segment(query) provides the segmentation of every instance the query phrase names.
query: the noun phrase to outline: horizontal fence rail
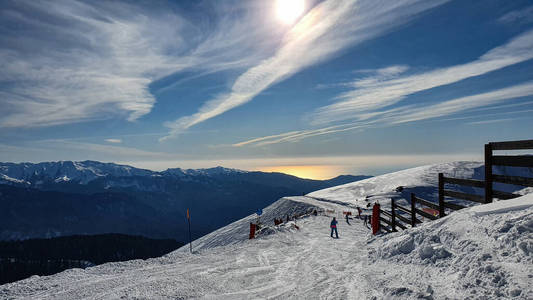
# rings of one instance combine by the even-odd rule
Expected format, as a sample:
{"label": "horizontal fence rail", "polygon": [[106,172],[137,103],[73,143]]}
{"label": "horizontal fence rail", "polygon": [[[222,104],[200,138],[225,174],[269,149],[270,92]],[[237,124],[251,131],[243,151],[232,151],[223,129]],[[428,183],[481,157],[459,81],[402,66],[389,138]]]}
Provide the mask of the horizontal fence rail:
{"label": "horizontal fence rail", "polygon": [[422,210],[416,209],[415,207],[415,212],[420,215],[429,219],[434,220],[438,219],[438,217],[428,213]]}
{"label": "horizontal fence rail", "polygon": [[521,177],[517,176],[497,175],[493,175],[493,182],[497,182],[509,184],[525,186],[529,187],[533,187],[533,178]]}
{"label": "horizontal fence rail", "polygon": [[405,218],[405,217],[398,214],[395,217],[407,224],[411,224],[411,220],[407,218]]}
{"label": "horizontal fence rail", "polygon": [[390,218],[392,215],[392,214],[386,211],[380,209],[380,212],[384,214],[385,215],[389,216]]}
{"label": "horizontal fence rail", "polygon": [[447,196],[460,199],[467,200],[474,202],[481,203],[485,203],[485,200],[483,196],[459,192],[448,190],[444,190],[443,193],[444,196]]}
{"label": "horizontal fence rail", "polygon": [[506,200],[516,198],[522,196],[516,194],[504,192],[503,191],[493,190],[493,196],[499,199]]}
{"label": "horizontal fence rail", "polygon": [[465,208],[466,208],[466,206],[458,205],[460,204],[455,204],[447,202],[445,202],[444,205],[444,207],[449,208],[453,210],[459,210]]}
{"label": "horizontal fence rail", "polygon": [[416,200],[416,202],[431,208],[437,210],[439,210],[439,205],[429,201],[423,199],[415,196]]}
{"label": "horizontal fence rail", "polygon": [[449,177],[444,177],[443,175],[443,179],[444,183],[454,184],[458,185],[469,186],[473,187],[484,188],[485,186],[485,182],[480,180],[466,179],[453,178]]}
{"label": "horizontal fence rail", "polygon": [[533,140],[519,140],[521,141],[517,141],[495,142],[490,142],[489,145],[491,145],[492,150],[529,150],[533,149]]}
{"label": "horizontal fence rail", "polygon": [[399,205],[395,204],[395,207],[399,209],[408,214],[411,214],[412,213],[411,210]]}
{"label": "horizontal fence rail", "polygon": [[492,164],[495,165],[505,166],[520,167],[533,167],[533,156],[531,155],[524,155],[520,156],[493,156],[492,159]]}

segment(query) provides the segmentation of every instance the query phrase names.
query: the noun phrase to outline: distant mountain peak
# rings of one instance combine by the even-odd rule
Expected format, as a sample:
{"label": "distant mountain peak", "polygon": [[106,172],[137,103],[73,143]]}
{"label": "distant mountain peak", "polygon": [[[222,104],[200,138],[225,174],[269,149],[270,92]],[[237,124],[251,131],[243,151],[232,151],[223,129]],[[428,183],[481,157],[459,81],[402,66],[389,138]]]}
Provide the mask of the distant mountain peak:
{"label": "distant mountain peak", "polygon": [[249,171],[240,170],[238,169],[227,168],[220,166],[211,168],[191,169],[174,168],[170,168],[160,173],[166,174],[170,174],[180,176],[210,176],[224,174],[237,174],[248,173]]}
{"label": "distant mountain peak", "polygon": [[247,173],[250,171],[238,170],[240,169],[226,168],[221,166],[217,166],[217,167],[210,168],[198,169],[197,171],[203,172],[210,175],[221,174],[241,173]]}

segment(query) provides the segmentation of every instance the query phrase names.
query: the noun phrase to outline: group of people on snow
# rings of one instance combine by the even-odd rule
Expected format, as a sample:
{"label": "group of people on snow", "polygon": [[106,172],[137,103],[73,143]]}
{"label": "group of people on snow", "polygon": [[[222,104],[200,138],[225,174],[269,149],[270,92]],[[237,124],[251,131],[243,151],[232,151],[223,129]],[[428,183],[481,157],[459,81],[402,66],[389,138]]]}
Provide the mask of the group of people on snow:
{"label": "group of people on snow", "polygon": [[[367,215],[367,214],[362,215],[362,209],[359,207],[357,207],[358,214],[358,218],[363,220],[364,222],[365,227],[372,229],[368,226],[371,224],[371,215]],[[333,218],[330,224],[331,231],[330,235],[333,239],[333,235],[335,232],[335,238],[339,238],[338,233],[337,226],[338,222],[335,216]],[[345,213],[345,218],[347,225],[351,225],[349,221],[350,220],[349,216],[350,214],[349,213]],[[378,201],[375,204],[379,205]]]}

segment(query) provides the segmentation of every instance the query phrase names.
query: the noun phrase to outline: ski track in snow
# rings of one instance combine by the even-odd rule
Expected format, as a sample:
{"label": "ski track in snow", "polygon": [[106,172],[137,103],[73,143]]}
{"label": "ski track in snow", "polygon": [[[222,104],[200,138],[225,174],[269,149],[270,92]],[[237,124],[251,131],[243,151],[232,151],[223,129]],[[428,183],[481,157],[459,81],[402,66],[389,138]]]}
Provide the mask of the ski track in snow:
{"label": "ski track in snow", "polygon": [[140,260],[121,263],[109,263],[84,270],[78,269],[68,270],[54,276],[41,277],[35,276],[23,281],[5,285],[0,290],[0,297],[12,298],[72,299],[145,298],[181,298],[200,297],[222,299],[248,299],[253,298],[282,299],[299,297],[303,295],[312,295],[319,298],[337,299],[342,298],[363,298],[364,285],[357,284],[365,280],[359,274],[367,259],[365,247],[368,230],[360,220],[353,220],[351,227],[340,219],[339,226],[339,239],[330,238],[329,225],[331,217],[321,216],[311,216],[298,221],[299,230],[281,232],[237,245],[224,246],[201,251],[195,254],[181,253],[174,253],[158,259]]}

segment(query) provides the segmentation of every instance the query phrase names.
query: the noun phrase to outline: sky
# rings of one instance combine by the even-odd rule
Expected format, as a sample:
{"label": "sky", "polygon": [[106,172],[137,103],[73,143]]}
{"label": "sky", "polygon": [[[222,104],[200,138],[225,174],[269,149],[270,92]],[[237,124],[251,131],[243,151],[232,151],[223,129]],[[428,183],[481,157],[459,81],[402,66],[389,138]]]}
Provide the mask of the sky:
{"label": "sky", "polygon": [[0,5],[0,162],[30,162],[72,160],[93,160],[122,163],[149,169],[227,167],[249,170],[279,171],[307,178],[326,179],[342,174],[363,174],[374,175],[426,164],[462,160],[482,160],[483,144],[492,141],[533,139],[533,1],[360,0],[132,1],[4,1]]}

